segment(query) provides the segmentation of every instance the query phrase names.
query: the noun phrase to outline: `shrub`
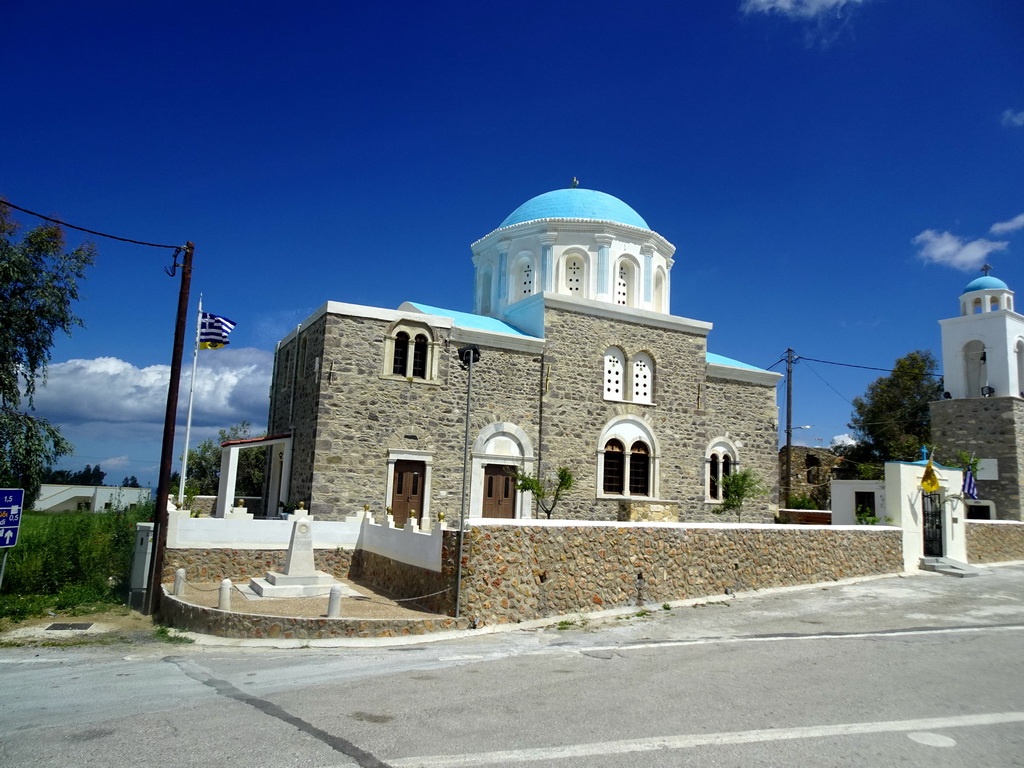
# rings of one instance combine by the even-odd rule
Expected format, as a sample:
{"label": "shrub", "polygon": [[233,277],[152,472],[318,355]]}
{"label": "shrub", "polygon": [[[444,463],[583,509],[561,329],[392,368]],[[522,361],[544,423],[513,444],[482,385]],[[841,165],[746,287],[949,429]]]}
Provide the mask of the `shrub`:
{"label": "shrub", "polygon": [[0,615],[18,619],[40,614],[49,608],[69,610],[86,603],[108,603],[122,601],[128,589],[136,523],[152,517],[153,505],[141,505],[135,509],[95,513],[49,513],[27,512],[23,514],[18,544],[9,551],[0,600]]}

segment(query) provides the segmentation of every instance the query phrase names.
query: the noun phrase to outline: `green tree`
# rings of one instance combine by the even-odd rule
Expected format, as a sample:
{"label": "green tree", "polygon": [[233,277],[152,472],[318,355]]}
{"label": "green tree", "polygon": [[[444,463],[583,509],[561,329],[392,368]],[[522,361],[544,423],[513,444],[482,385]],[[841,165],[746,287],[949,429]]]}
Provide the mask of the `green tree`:
{"label": "green tree", "polygon": [[122,482],[121,487],[139,488],[140,486],[139,482],[136,476],[132,475],[132,476],[124,478]]}
{"label": "green tree", "polygon": [[880,476],[882,464],[887,461],[912,461],[919,458],[921,446],[930,443],[930,418],[929,403],[941,399],[942,383],[937,373],[937,361],[931,352],[918,350],[897,359],[891,374],[879,378],[870,385],[864,395],[853,400],[854,410],[849,425],[856,443],[835,447],[844,458],[861,465],[860,474],[865,477]]}
{"label": "green tree", "polygon": [[84,325],[72,309],[72,303],[79,298],[78,282],[95,259],[95,248],[88,243],[67,253],[63,230],[54,224],[39,225],[18,239],[18,224],[9,217],[8,208],[0,201],[0,313],[0,486],[24,488],[26,507],[30,507],[37,496],[44,472],[62,456],[70,454],[73,448],[55,426],[33,413],[37,382],[44,382],[55,334],[59,332],[70,334],[73,328]]}
{"label": "green tree", "polygon": [[741,521],[742,510],[745,503],[768,494],[771,489],[765,481],[751,469],[743,469],[723,476],[721,481],[723,493],[723,500],[716,513],[735,512],[737,515],[737,522]]}
{"label": "green tree", "polygon": [[543,480],[536,476],[529,475],[516,470],[514,475],[517,489],[532,493],[539,509],[545,513],[547,519],[551,519],[552,513],[561,499],[571,490],[575,483],[575,479],[571,471],[566,467],[559,467],[553,477]]}
{"label": "green tree", "polygon": [[[211,438],[203,441],[189,451],[188,457],[186,487],[197,495],[216,495],[218,491],[221,462],[221,444],[225,442],[250,439],[266,435],[252,435],[250,422],[244,421],[227,429],[220,429],[217,441]],[[262,492],[266,448],[251,448],[240,452],[236,478],[235,496],[260,496]]]}

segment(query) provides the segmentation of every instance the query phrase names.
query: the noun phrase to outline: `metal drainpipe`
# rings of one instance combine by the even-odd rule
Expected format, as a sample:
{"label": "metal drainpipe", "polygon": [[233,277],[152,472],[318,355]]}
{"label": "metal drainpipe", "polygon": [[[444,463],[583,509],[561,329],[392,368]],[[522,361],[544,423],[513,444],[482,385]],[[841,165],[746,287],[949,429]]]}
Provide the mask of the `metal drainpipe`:
{"label": "metal drainpipe", "polygon": [[459,522],[459,531],[455,599],[455,619],[460,618],[461,579],[464,540],[467,488],[469,471],[468,467],[470,450],[469,442],[470,432],[470,413],[472,386],[473,354],[471,350],[466,356],[468,373],[465,422],[464,449],[463,483]]}

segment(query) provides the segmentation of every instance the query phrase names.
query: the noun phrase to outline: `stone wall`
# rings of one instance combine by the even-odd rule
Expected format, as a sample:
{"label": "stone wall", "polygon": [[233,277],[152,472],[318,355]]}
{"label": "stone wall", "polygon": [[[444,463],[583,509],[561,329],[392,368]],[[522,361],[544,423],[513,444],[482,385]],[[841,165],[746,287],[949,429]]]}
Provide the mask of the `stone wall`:
{"label": "stone wall", "polygon": [[[464,427],[467,372],[460,367],[448,328],[430,327],[437,375],[433,380],[410,380],[385,374],[386,336],[391,323],[371,318],[328,313],[315,320],[301,335],[282,346],[277,355],[279,369],[298,365],[298,374],[276,376],[273,391],[269,432],[286,432],[290,423],[295,424],[292,501],[306,501],[311,513],[322,519],[336,519],[366,506],[379,516],[385,507],[389,450],[422,452],[431,458],[431,492],[427,508],[433,520],[442,510],[449,518],[457,513],[462,485]],[[481,347],[482,361],[474,367],[471,436],[495,422],[513,423],[536,442],[537,395],[541,381],[535,354]],[[304,341],[307,349],[305,356],[300,351]]]}
{"label": "stone wall", "polygon": [[423,635],[439,631],[469,628],[470,620],[440,616],[428,619],[368,619],[279,617],[226,611],[187,603],[165,592],[160,600],[160,619],[169,626],[186,627],[191,631],[223,637],[246,638],[251,639],[312,640],[342,638],[385,638]]}
{"label": "stone wall", "polygon": [[1016,397],[993,397],[944,400],[930,403],[932,443],[936,446],[936,455],[942,463],[951,464],[955,462],[957,450],[979,458],[998,459],[998,480],[977,480],[979,498],[994,501],[997,519],[1024,521],[1024,478],[1020,475],[1024,464],[1024,400]]}
{"label": "stone wall", "polygon": [[[165,549],[162,581],[173,581],[176,570],[184,567],[187,580],[194,582],[218,582],[226,578],[236,581],[262,576],[269,570],[283,571],[288,550],[226,549]],[[347,577],[351,568],[353,550],[338,548],[332,549],[314,550],[316,568],[338,577]]]}
{"label": "stone wall", "polygon": [[[775,452],[777,412],[774,388],[720,377],[707,379],[705,336],[701,325],[665,328],[644,324],[626,312],[615,318],[550,306],[545,312],[545,354],[481,346],[482,359],[474,368],[470,439],[492,424],[514,425],[533,446],[526,463],[539,459],[541,475],[567,465],[576,477],[576,486],[554,513],[559,518],[619,520],[622,497],[604,498],[597,475],[599,446],[606,426],[617,417],[636,417],[655,437],[655,475],[650,502],[673,504],[681,520],[714,519],[714,506],[705,501],[705,454],[712,439],[727,438],[738,447],[740,466],[753,468],[770,483],[776,480]],[[375,513],[384,511],[390,451],[430,459],[431,488],[425,507],[433,520],[440,511],[453,518],[461,500],[466,374],[457,362],[451,328],[429,327],[436,376],[426,381],[392,376],[386,368],[390,322],[376,317],[323,313],[278,348],[268,429],[273,435],[295,429],[290,502],[304,501],[312,513],[323,519],[335,519],[367,506]],[[630,358],[643,351],[655,361],[653,404],[604,400],[603,355],[609,346],[619,346]],[[774,506],[767,497],[749,506],[744,519],[771,520]],[[476,515],[480,500],[474,495],[472,514]]]}
{"label": "stone wall", "polygon": [[[896,573],[902,570],[902,531],[881,526],[823,527],[754,524],[739,526],[665,523],[617,523],[549,521],[523,521],[474,525],[467,530],[462,567],[461,615],[482,624],[505,623],[648,603],[658,603],[739,591],[813,583],[853,577]],[[454,615],[458,531],[445,530],[441,573],[399,563],[366,551],[317,550],[317,568],[381,589],[398,599],[417,598],[413,604],[436,613]],[[163,579],[170,582],[177,567],[184,567],[189,581],[216,582],[224,578],[240,580],[283,568],[285,552],[248,550],[168,550]],[[1024,546],[1024,526],[996,540],[971,524],[968,528],[974,550],[990,552],[995,560]],[[228,619],[211,614],[208,620],[219,635],[228,631]]]}
{"label": "stone wall", "polygon": [[[826,448],[792,445],[791,449],[792,455],[792,465],[790,471],[790,496],[807,495],[815,502],[819,510],[831,509],[830,481],[833,477],[833,471],[842,466],[842,458]],[[785,494],[787,459],[787,451],[785,446],[778,451],[779,485],[779,504],[784,507],[786,503]]]}
{"label": "stone wall", "polygon": [[647,603],[658,603],[737,591],[815,583],[853,577],[897,573],[903,570],[901,530],[880,527],[734,526],[707,526],[671,524],[538,524],[525,522],[521,524],[473,526],[466,534],[467,557],[463,567],[462,615],[486,624],[511,622]]}
{"label": "stone wall", "polygon": [[[705,457],[708,446],[716,438],[727,437],[739,446],[741,466],[753,468],[770,483],[776,482],[777,411],[774,387],[748,384],[728,379],[706,378],[706,339],[702,332],[655,327],[625,318],[613,319],[572,310],[548,308],[545,314],[546,366],[541,449],[542,471],[566,465],[577,478],[577,485],[553,515],[560,519],[622,520],[621,498],[596,498],[594,490],[600,488],[597,456],[604,428],[616,417],[631,417],[645,424],[655,438],[656,484],[650,501],[678,509],[677,521],[714,519],[714,504],[705,503]],[[605,351],[614,345],[623,351],[629,361],[640,352],[650,355],[655,365],[652,404],[604,400],[603,362]],[[748,520],[772,520],[772,498],[767,497],[749,506]],[[623,386],[631,384],[627,369]]]}
{"label": "stone wall", "polygon": [[969,563],[988,563],[1024,560],[1024,523],[1012,521],[990,522],[966,521],[966,542]]}
{"label": "stone wall", "polygon": [[454,591],[456,579],[458,540],[458,532],[447,530],[443,532],[442,557],[442,571],[438,572],[398,562],[384,556],[358,549],[354,554],[349,578],[367,584],[384,591],[398,599],[409,600],[417,606],[436,613],[454,613]]}

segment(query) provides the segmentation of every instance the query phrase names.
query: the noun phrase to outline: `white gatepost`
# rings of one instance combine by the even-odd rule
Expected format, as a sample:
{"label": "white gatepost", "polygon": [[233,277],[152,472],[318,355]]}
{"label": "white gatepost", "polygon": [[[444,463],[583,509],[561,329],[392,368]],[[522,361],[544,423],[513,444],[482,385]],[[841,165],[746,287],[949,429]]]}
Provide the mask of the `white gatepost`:
{"label": "white gatepost", "polygon": [[231,445],[222,448],[220,474],[217,501],[214,516],[220,518],[226,517],[229,511],[234,505],[234,496],[236,484],[238,457],[241,446]]}

